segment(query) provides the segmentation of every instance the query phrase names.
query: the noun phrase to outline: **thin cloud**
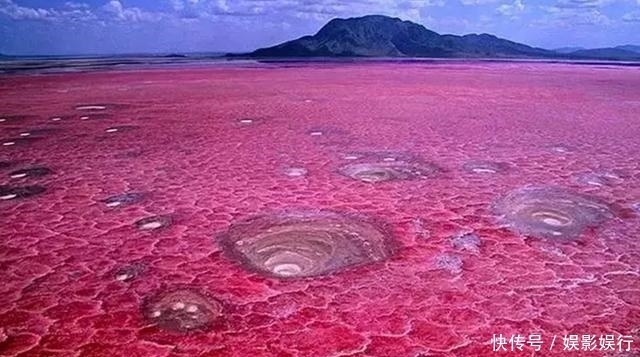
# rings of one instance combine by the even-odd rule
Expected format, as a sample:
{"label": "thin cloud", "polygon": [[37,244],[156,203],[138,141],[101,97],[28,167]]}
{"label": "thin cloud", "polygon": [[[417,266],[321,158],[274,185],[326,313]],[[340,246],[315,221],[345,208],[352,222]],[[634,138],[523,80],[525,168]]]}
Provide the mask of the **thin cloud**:
{"label": "thin cloud", "polygon": [[422,9],[429,7],[446,5],[444,0],[406,0],[402,1],[388,0],[356,0],[352,1],[320,0],[316,1],[304,0],[300,1],[286,0],[237,0],[232,2],[223,0],[167,0],[170,6],[179,18],[210,18],[220,16],[249,16],[266,15],[287,16],[321,21],[340,16],[357,16],[374,13],[383,14],[417,20],[421,18]]}
{"label": "thin cloud", "polygon": [[510,4],[504,4],[499,6],[496,10],[501,15],[512,18],[515,18],[525,10],[525,5],[522,0],[514,0],[514,2]]}
{"label": "thin cloud", "polygon": [[15,20],[28,20],[51,21],[55,21],[67,19],[77,20],[81,20],[85,18],[92,18],[93,16],[92,12],[86,7],[78,3],[74,3],[70,2],[66,3],[64,7],[60,9],[48,8],[35,8],[22,6],[17,4],[11,0],[0,0],[0,13],[5,15]]}
{"label": "thin cloud", "polygon": [[623,21],[629,23],[640,23],[640,11],[634,11],[632,12],[626,13],[622,18]]}
{"label": "thin cloud", "polygon": [[100,20],[101,21],[108,21],[112,20],[121,21],[139,22],[144,21],[157,21],[165,17],[165,14],[157,12],[151,12],[135,7],[126,7],[118,0],[113,0],[109,1],[99,8],[91,8],[88,4],[79,2],[65,2],[61,7],[55,8],[42,8],[22,6],[17,4],[12,0],[0,0],[0,14],[4,14],[14,20],[25,20],[59,22],[76,22]]}
{"label": "thin cloud", "polygon": [[562,8],[600,8],[610,4],[616,2],[616,0],[558,0],[555,6]]}
{"label": "thin cloud", "polygon": [[541,9],[547,14],[543,19],[533,22],[534,26],[545,27],[550,27],[569,28],[576,25],[607,26],[611,25],[614,22],[598,8],[586,6],[570,7],[546,6],[542,6]]}
{"label": "thin cloud", "polygon": [[460,0],[460,2],[464,5],[468,5],[466,6],[473,5],[482,5],[491,4],[499,2],[499,0]]}
{"label": "thin cloud", "polygon": [[136,7],[126,7],[118,0],[112,0],[105,4],[102,8],[105,12],[112,15],[111,18],[116,19],[121,21],[134,22],[142,22],[147,21],[149,22],[158,21],[165,17],[164,13],[156,12],[149,12]]}

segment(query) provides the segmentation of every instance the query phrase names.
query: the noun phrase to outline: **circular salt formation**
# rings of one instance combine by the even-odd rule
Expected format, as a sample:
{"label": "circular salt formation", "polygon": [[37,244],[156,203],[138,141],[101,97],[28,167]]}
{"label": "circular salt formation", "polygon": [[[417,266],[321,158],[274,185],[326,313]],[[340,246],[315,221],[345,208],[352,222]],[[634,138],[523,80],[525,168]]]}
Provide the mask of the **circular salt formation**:
{"label": "circular salt formation", "polygon": [[442,171],[434,165],[430,164],[389,161],[391,162],[367,163],[362,163],[350,164],[343,166],[339,169],[339,173],[350,178],[361,181],[371,183],[376,183],[395,180],[408,180],[428,177],[432,177]]}
{"label": "circular salt formation", "polygon": [[143,314],[148,321],[155,324],[161,328],[170,331],[183,333],[201,330],[205,330],[222,319],[223,306],[221,302],[190,289],[181,289],[171,291],[159,293],[146,299],[143,305],[142,310]]}
{"label": "circular salt formation", "polygon": [[108,133],[116,133],[129,131],[133,130],[138,129],[138,127],[133,125],[122,125],[120,126],[116,126],[105,129],[105,132]]}
{"label": "circular salt formation", "polygon": [[477,234],[470,232],[472,233],[461,233],[456,235],[452,237],[451,242],[452,246],[457,249],[469,251],[474,253],[478,253],[480,248],[481,242],[480,238]]}
{"label": "circular salt formation", "polygon": [[244,117],[246,118],[243,118],[237,119],[237,123],[240,125],[244,126],[248,126],[261,123],[262,121],[261,119]]}
{"label": "circular salt formation", "polygon": [[0,200],[6,201],[20,198],[28,198],[42,193],[47,190],[44,187],[36,185],[30,186],[25,186],[15,187],[3,185],[0,185]]}
{"label": "circular salt formation", "polygon": [[251,127],[260,125],[264,124],[266,118],[260,117],[243,117],[239,118],[235,118],[235,126],[238,127]]}
{"label": "circular salt formation", "polygon": [[361,158],[362,156],[361,154],[357,153],[347,153],[349,154],[344,154],[343,157],[344,160],[348,160],[352,161],[353,160],[357,160]]}
{"label": "circular salt formation", "polygon": [[283,172],[286,176],[293,178],[296,178],[306,176],[308,172],[307,169],[300,167],[290,167],[284,169]]}
{"label": "circular salt formation", "polygon": [[350,133],[342,129],[334,127],[320,127],[318,128],[314,128],[306,132],[306,135],[308,135],[314,143],[321,146],[330,147],[340,147],[340,148],[348,146],[353,139]]}
{"label": "circular salt formation", "polygon": [[575,182],[581,185],[590,186],[600,187],[605,186],[612,186],[621,182],[624,180],[622,176],[616,173],[612,172],[608,172],[584,172],[576,174],[573,177]]}
{"label": "circular salt formation", "polygon": [[82,121],[97,120],[110,119],[114,117],[110,114],[104,113],[105,112],[100,113],[96,112],[91,112],[93,113],[80,115],[78,118]]}
{"label": "circular salt formation", "polygon": [[76,110],[81,111],[103,111],[107,109],[107,107],[106,105],[98,104],[91,104],[87,105],[79,105],[75,107]]}
{"label": "circular salt formation", "polygon": [[9,174],[11,178],[16,179],[22,178],[41,177],[51,174],[53,171],[46,167],[33,167],[31,168],[23,169],[14,171]]}
{"label": "circular salt formation", "polygon": [[146,269],[146,265],[139,263],[134,263],[134,264],[123,266],[116,270],[113,274],[115,280],[123,282],[127,282],[132,280],[144,273]]}
{"label": "circular salt formation", "polygon": [[573,151],[572,148],[569,147],[565,145],[560,144],[558,145],[553,145],[549,147],[549,150],[556,153],[563,154],[569,153]]}
{"label": "circular salt formation", "polygon": [[435,266],[439,269],[446,271],[452,274],[458,274],[462,273],[463,261],[459,256],[447,254],[443,254],[435,257]]}
{"label": "circular salt formation", "polygon": [[45,135],[53,133],[54,133],[59,130],[58,129],[45,127],[43,128],[36,128],[26,131],[24,131],[20,133],[20,137],[29,137]]}
{"label": "circular salt formation", "polygon": [[482,161],[478,161],[474,162],[469,162],[464,164],[463,167],[464,170],[470,173],[477,174],[487,174],[504,173],[509,169],[509,165],[505,163],[500,162]]}
{"label": "circular salt formation", "polygon": [[0,142],[2,142],[2,146],[8,147],[12,147],[12,146],[29,144],[34,142],[40,139],[40,138],[35,137],[31,136],[23,137],[25,136],[19,136],[21,137],[11,138],[5,139]]}
{"label": "circular salt formation", "polygon": [[142,193],[134,192],[130,192],[126,193],[109,197],[103,200],[101,200],[106,206],[111,207],[121,207],[141,202],[144,196]]}
{"label": "circular salt formation", "polygon": [[140,230],[147,231],[156,230],[167,227],[171,225],[172,221],[170,216],[152,216],[139,220],[135,222],[136,227]]}
{"label": "circular salt formation", "polygon": [[250,269],[268,276],[279,278],[298,278],[325,275],[351,267],[385,260],[392,252],[389,235],[379,226],[366,220],[331,212],[301,212],[303,213],[260,216],[236,223],[224,234],[220,237],[221,246],[232,259],[239,262]]}
{"label": "circular salt formation", "polygon": [[494,206],[494,211],[499,216],[499,220],[509,226],[511,230],[524,235],[542,238],[563,239],[576,239],[587,227],[595,227],[613,216],[611,209],[607,203],[595,197],[575,193],[561,188],[551,187],[526,187],[512,191],[497,201]]}

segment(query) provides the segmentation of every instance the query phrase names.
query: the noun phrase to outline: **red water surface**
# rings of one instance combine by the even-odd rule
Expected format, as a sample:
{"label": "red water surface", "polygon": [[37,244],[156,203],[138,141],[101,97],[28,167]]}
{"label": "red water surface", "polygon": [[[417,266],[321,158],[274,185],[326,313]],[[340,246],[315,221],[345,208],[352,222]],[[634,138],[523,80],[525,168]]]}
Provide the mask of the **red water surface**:
{"label": "red water surface", "polygon": [[[233,67],[10,76],[0,78],[1,115],[10,118],[0,124],[3,144],[30,130],[35,135],[0,147],[0,161],[11,161],[1,170],[3,186],[43,185],[48,191],[31,197],[0,201],[0,356],[238,356],[548,356],[637,356],[640,321],[640,219],[635,209],[640,201],[640,72],[635,68],[519,63],[360,64]],[[319,277],[280,280],[253,272],[224,255],[216,238],[235,222],[251,216],[300,209],[320,209],[364,215],[387,225],[398,248],[389,259]],[[557,186],[599,197],[617,208],[615,217],[569,241],[526,238],[498,224],[491,205],[505,193],[528,185]],[[178,289],[189,289],[222,305],[222,317],[208,329],[182,333],[158,327],[143,314],[144,301]],[[392,151],[438,165],[444,172],[434,177],[374,184],[353,180],[338,173],[348,153]],[[563,335],[632,335],[631,351],[563,351]],[[540,334],[545,342],[541,351],[493,352],[492,335]],[[500,174],[466,172],[462,165],[473,160],[508,163],[511,169]],[[145,193],[142,200],[123,207],[109,207],[101,200],[128,192]],[[12,170],[45,165],[54,173],[39,177],[9,178]],[[159,214],[169,226],[154,230],[140,230],[135,222]],[[473,232],[480,238],[479,246],[454,243],[457,235]],[[613,172],[617,178],[594,184],[581,178]],[[106,110],[88,113],[75,110],[76,105],[105,104]]]}

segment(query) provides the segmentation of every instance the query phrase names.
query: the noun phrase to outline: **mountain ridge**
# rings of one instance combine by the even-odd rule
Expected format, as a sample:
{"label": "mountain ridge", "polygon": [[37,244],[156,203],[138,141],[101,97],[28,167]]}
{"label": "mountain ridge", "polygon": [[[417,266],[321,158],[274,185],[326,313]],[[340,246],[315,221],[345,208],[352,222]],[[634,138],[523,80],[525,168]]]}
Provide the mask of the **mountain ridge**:
{"label": "mountain ridge", "polygon": [[640,45],[634,45],[629,44],[625,45],[621,45],[613,48],[625,50],[633,52],[640,53]]}
{"label": "mountain ridge", "polygon": [[227,54],[227,57],[268,58],[358,57],[415,57],[448,58],[536,58],[559,59],[629,59],[640,60],[640,52],[636,54],[625,49],[592,53],[559,52],[535,47],[501,38],[491,34],[472,34],[462,35],[440,34],[428,29],[422,25],[395,17],[380,15],[367,15],[362,17],[340,18],[332,19],[313,35],[304,36],[269,47],[260,48],[252,52],[240,54]]}
{"label": "mountain ridge", "polygon": [[332,19],[314,35],[306,36],[271,47],[259,49],[248,54],[253,57],[445,57],[478,57],[495,56],[499,57],[553,55],[552,51],[538,49],[511,41],[501,39],[491,34],[442,35],[430,30],[419,24],[397,18],[380,15],[368,15],[363,17],[341,18]]}
{"label": "mountain ridge", "polygon": [[612,58],[622,60],[628,59],[631,60],[638,60],[640,57],[640,52],[637,52],[624,49],[620,47],[612,47],[608,48],[603,48],[587,49],[579,50],[568,53],[568,55],[582,58],[593,59]]}

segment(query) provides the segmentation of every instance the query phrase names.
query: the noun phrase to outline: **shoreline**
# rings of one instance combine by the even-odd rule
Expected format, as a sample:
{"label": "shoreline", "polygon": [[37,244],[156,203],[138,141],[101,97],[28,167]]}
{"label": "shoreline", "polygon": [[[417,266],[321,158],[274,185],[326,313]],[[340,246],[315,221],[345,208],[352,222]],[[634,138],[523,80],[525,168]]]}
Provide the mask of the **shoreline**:
{"label": "shoreline", "polygon": [[341,58],[325,57],[303,58],[238,58],[219,57],[211,58],[194,58],[182,57],[178,58],[154,57],[95,57],[97,58],[49,59],[37,59],[0,61],[0,76],[20,74],[49,74],[144,70],[185,69],[221,67],[236,67],[241,68],[255,66],[266,68],[275,65],[291,64],[300,65],[336,65],[409,64],[460,65],[481,64],[551,64],[589,66],[640,67],[640,62],[607,60],[573,60],[551,59],[521,58],[402,58],[396,57],[374,58]]}

